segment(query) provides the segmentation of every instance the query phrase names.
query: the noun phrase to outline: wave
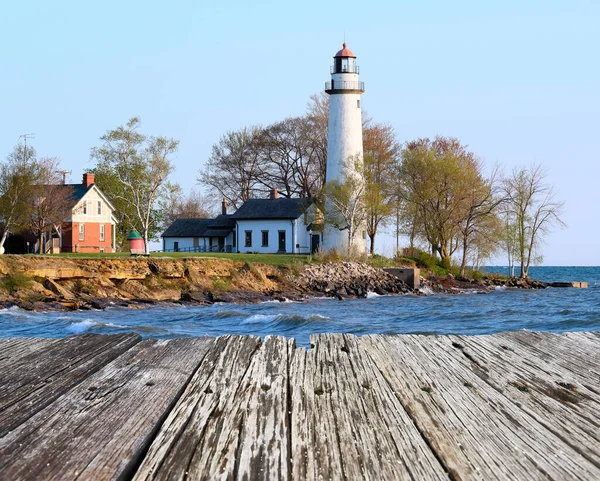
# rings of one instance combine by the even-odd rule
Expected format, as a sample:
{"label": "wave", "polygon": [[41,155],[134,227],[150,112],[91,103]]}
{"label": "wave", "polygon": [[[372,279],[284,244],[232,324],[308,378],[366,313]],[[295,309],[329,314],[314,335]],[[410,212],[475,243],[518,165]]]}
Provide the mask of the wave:
{"label": "wave", "polygon": [[218,311],[212,315],[218,319],[225,319],[233,317],[247,317],[250,315],[236,310],[224,310],[222,311]]}
{"label": "wave", "polygon": [[312,314],[305,316],[297,314],[256,314],[249,317],[242,322],[245,324],[255,324],[259,323],[267,325],[276,326],[295,325],[295,326],[326,321],[330,320],[332,318],[316,313],[318,314]]}
{"label": "wave", "polygon": [[[121,325],[110,322],[104,322],[98,321],[94,319],[86,319],[81,321],[73,322],[68,326],[67,325],[67,330],[76,334],[80,334],[85,332],[92,328],[104,328],[102,327],[121,329],[135,329],[130,326]],[[68,320],[63,316],[57,320]],[[135,328],[137,331],[141,326],[136,326]]]}

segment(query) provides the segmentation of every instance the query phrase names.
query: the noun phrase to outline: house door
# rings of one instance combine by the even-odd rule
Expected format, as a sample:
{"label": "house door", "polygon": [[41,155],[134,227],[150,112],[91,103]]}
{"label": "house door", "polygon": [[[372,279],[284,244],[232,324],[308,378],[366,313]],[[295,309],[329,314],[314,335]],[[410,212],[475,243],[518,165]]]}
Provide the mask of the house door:
{"label": "house door", "polygon": [[278,234],[278,251],[281,252],[286,252],[286,231],[279,231]]}
{"label": "house door", "polygon": [[312,234],[311,237],[311,253],[313,253],[313,254],[318,251],[320,244],[320,235],[318,234]]}

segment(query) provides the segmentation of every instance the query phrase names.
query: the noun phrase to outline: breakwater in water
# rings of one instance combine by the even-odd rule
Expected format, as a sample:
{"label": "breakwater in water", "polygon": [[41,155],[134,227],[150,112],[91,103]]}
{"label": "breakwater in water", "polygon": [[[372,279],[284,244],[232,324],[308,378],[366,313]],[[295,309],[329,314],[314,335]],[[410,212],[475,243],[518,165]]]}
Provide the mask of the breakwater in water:
{"label": "breakwater in water", "polygon": [[307,302],[267,302],[245,305],[219,303],[208,306],[154,306],[143,309],[113,307],[103,310],[64,312],[30,312],[15,308],[0,310],[0,336],[5,336],[63,337],[80,333],[98,333],[111,334],[135,331],[144,337],[171,338],[236,333],[262,336],[277,334],[296,338],[299,345],[308,345],[309,335],[315,333],[340,332],[357,334],[431,333],[448,334],[485,334],[506,331],[528,330],[561,332],[568,331],[600,331],[600,268],[537,268],[535,276],[542,281],[584,280],[589,282],[590,289],[557,289],[528,290],[499,288],[486,294],[467,293],[455,295],[436,294],[425,296],[379,296],[370,292],[367,299],[314,299]]}

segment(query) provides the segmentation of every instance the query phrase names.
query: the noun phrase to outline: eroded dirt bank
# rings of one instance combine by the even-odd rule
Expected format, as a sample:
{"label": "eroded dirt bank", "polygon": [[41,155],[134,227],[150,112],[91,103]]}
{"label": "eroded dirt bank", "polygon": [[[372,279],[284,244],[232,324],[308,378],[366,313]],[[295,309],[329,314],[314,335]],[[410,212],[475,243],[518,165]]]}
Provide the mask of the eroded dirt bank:
{"label": "eroded dirt bank", "polygon": [[88,259],[23,256],[2,256],[0,260],[0,304],[6,307],[15,305],[27,309],[41,310],[52,309],[78,309],[101,308],[114,304],[138,307],[147,304],[166,302],[184,302],[206,304],[217,302],[256,302],[274,299],[301,299],[313,295],[328,295],[342,299],[346,297],[365,297],[368,291],[382,293],[404,293],[409,291],[404,283],[380,270],[364,264],[346,263],[310,266],[301,271],[260,264],[251,264],[223,259],[205,258],[174,259],[170,258],[120,258]]}

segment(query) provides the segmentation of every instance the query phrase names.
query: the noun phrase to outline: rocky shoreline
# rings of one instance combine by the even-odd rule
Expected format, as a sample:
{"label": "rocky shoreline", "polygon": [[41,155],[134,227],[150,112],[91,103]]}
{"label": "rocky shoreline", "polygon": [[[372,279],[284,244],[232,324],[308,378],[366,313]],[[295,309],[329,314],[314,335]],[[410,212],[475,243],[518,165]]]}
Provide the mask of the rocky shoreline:
{"label": "rocky shoreline", "polygon": [[348,262],[309,265],[302,268],[281,268],[260,264],[251,264],[223,259],[207,258],[124,258],[84,259],[23,256],[5,256],[0,259],[0,304],[3,308],[14,306],[29,310],[56,310],[101,309],[111,306],[138,308],[150,305],[194,304],[209,305],[217,302],[234,303],[253,303],[271,300],[305,300],[313,297],[330,296],[338,299],[363,298],[370,292],[382,295],[422,295],[426,293],[458,293],[466,291],[488,292],[498,286],[521,288],[542,288],[547,286],[536,281],[515,279],[495,279],[467,282],[452,278],[422,280],[424,288],[415,291],[391,274],[367,264]]}

